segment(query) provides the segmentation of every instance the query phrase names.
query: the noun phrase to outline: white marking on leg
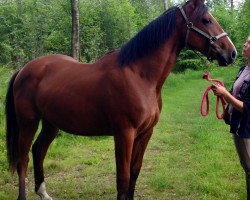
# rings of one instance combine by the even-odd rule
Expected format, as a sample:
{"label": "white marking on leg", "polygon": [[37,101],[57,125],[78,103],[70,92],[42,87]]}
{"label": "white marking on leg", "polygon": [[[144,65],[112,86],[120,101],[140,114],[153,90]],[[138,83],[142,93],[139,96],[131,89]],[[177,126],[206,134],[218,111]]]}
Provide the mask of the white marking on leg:
{"label": "white marking on leg", "polygon": [[45,182],[42,182],[37,192],[38,195],[40,196],[41,200],[52,200],[52,198],[48,195],[46,191]]}

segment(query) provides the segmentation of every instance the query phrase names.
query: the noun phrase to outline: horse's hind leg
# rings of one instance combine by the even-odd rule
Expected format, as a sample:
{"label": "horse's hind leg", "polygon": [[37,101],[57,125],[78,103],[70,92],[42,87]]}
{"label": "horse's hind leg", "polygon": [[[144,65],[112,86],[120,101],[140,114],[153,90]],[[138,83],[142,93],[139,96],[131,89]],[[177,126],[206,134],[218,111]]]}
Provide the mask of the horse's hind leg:
{"label": "horse's hind leg", "polygon": [[44,176],[43,162],[50,144],[53,141],[57,134],[58,130],[57,128],[53,126],[45,120],[43,120],[42,123],[42,129],[37,139],[32,147],[33,161],[34,167],[35,187],[35,192],[40,196],[42,200],[49,200],[53,199],[47,194],[45,187]]}
{"label": "horse's hind leg", "polygon": [[19,131],[18,150],[18,154],[17,171],[19,178],[19,193],[18,200],[24,200],[26,199],[25,190],[25,180],[27,168],[29,160],[29,158],[28,156],[31,144],[38,126],[38,120],[33,120],[26,123],[20,123],[19,126]]}

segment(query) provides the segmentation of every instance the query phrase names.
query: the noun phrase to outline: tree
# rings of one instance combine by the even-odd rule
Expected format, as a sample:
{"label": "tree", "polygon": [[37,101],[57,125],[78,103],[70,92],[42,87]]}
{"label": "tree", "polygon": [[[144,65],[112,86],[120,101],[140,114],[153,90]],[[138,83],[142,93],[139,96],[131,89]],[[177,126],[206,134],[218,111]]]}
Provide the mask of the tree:
{"label": "tree", "polygon": [[168,10],[169,6],[168,4],[168,0],[163,0],[164,4],[164,9],[167,10]]}
{"label": "tree", "polygon": [[235,9],[234,8],[234,1],[232,0],[230,0],[231,10]]}
{"label": "tree", "polygon": [[[239,53],[240,52],[242,48],[242,46],[245,42],[247,38],[250,34],[250,25],[249,21],[250,15],[249,10],[250,4],[250,0],[245,0],[241,7],[240,7],[238,15],[236,19],[237,23],[237,26],[234,28],[237,30],[236,34],[237,38],[237,42],[236,44],[238,48]],[[240,57],[240,54],[239,55]]]}
{"label": "tree", "polygon": [[79,32],[79,4],[78,0],[71,0],[71,4],[72,18],[72,42],[71,40],[72,46],[72,57],[77,60],[79,60],[80,56],[80,49]]}

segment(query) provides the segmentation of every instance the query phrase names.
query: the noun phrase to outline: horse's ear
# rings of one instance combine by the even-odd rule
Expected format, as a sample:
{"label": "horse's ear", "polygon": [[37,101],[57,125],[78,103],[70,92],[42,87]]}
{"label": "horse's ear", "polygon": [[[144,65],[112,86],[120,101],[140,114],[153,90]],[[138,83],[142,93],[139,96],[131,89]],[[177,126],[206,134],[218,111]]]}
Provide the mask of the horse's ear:
{"label": "horse's ear", "polygon": [[205,2],[205,0],[190,0],[190,2],[191,2],[196,6],[202,4],[206,3]]}

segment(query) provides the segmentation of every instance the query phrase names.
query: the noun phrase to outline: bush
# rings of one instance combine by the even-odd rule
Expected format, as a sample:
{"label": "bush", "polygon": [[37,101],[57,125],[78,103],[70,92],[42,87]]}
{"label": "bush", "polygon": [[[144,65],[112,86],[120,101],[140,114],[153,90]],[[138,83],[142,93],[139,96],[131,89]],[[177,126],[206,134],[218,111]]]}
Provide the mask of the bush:
{"label": "bush", "polygon": [[180,54],[178,58],[175,66],[173,70],[173,72],[182,72],[186,70],[186,69],[190,69],[197,70],[206,68],[208,66],[206,66],[208,62],[205,62],[206,58],[204,57],[199,53],[199,55],[201,55],[203,59],[199,58],[194,52],[190,50],[184,49]]}

